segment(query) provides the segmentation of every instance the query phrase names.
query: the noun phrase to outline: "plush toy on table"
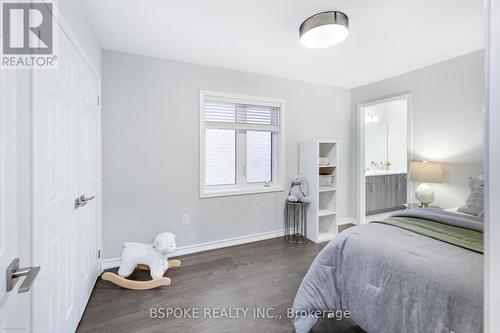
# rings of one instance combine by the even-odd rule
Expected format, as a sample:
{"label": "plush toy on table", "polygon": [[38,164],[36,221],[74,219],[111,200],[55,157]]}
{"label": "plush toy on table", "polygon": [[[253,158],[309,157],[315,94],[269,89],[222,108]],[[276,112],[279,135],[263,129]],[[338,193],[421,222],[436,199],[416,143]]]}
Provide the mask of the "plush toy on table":
{"label": "plush toy on table", "polygon": [[[121,263],[117,275],[111,272],[104,273],[102,277],[104,280],[108,280],[122,287],[130,289],[141,290],[151,289],[163,285],[169,285],[171,281],[169,278],[163,276],[168,268],[179,267],[181,264],[180,260],[168,260],[168,255],[175,251],[176,247],[175,238],[175,234],[168,232],[164,232],[157,235],[152,244],[147,244],[135,242],[125,242],[121,257]],[[135,281],[127,279],[136,268],[144,270],[149,270],[152,280],[148,281]]]}
{"label": "plush toy on table", "polygon": [[290,202],[297,202],[308,203],[311,201],[309,197],[308,196],[309,193],[306,179],[300,175],[296,175],[292,180],[291,189],[289,193],[288,200]]}

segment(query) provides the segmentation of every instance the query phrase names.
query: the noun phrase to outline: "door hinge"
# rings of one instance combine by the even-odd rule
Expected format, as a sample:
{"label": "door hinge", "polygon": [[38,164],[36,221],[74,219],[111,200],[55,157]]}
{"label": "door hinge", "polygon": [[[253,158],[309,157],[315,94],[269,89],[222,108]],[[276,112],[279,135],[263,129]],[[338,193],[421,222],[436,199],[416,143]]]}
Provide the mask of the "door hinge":
{"label": "door hinge", "polygon": [[97,96],[97,105],[100,105],[100,96]]}
{"label": "door hinge", "polygon": [[101,252],[99,249],[97,252],[97,258],[101,258]]}

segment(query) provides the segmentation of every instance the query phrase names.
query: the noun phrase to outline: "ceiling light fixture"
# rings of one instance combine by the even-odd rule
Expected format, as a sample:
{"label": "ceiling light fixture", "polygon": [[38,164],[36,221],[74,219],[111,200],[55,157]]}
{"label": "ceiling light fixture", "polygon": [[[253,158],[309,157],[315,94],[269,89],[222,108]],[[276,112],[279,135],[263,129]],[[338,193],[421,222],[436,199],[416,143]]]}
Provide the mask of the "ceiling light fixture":
{"label": "ceiling light fixture", "polygon": [[312,16],[305,20],[301,25],[299,29],[300,41],[303,46],[309,48],[327,48],[343,41],[349,35],[349,19],[347,15],[338,11],[326,11]]}

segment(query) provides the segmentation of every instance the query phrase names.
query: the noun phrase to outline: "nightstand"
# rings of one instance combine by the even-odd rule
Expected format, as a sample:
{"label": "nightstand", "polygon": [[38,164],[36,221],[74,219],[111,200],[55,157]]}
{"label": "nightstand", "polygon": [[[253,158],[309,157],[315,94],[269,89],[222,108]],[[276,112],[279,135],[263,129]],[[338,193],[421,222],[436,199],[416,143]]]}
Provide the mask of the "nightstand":
{"label": "nightstand", "polygon": [[[416,203],[408,203],[404,206],[406,206],[406,209],[411,209],[422,208]],[[427,208],[436,209],[442,210],[442,208],[438,206],[431,205],[431,206]]]}

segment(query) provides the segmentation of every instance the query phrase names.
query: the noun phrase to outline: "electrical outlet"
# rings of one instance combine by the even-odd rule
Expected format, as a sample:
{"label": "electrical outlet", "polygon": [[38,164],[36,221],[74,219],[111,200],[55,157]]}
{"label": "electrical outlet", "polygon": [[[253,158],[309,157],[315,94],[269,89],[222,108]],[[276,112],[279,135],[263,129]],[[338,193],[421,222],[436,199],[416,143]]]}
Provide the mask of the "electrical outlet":
{"label": "electrical outlet", "polygon": [[183,214],[182,217],[182,223],[183,225],[187,225],[190,224],[190,219],[189,214]]}

